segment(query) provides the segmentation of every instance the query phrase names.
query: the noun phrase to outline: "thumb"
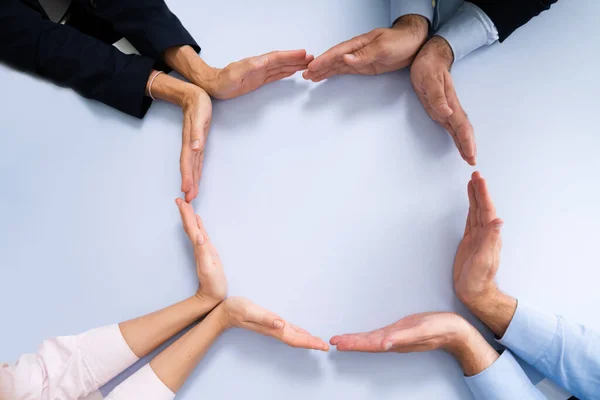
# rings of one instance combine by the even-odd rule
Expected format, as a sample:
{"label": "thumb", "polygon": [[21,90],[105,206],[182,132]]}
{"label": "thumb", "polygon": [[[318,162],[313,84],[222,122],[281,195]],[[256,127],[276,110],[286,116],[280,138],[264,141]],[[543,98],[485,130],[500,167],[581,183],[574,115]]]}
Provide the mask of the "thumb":
{"label": "thumb", "polygon": [[358,67],[370,64],[375,61],[377,56],[377,52],[373,45],[368,45],[361,48],[354,52],[349,54],[345,54],[343,57],[344,62],[349,65],[354,67]]}
{"label": "thumb", "polygon": [[444,120],[453,114],[453,111],[448,104],[443,81],[444,77],[443,76],[437,79],[430,76],[424,83],[424,90],[429,104],[433,111],[442,120]]}
{"label": "thumb", "polygon": [[501,236],[501,230],[504,223],[502,219],[498,218],[493,220],[485,226],[484,231],[481,247],[485,249],[490,248],[499,249],[502,243]]}

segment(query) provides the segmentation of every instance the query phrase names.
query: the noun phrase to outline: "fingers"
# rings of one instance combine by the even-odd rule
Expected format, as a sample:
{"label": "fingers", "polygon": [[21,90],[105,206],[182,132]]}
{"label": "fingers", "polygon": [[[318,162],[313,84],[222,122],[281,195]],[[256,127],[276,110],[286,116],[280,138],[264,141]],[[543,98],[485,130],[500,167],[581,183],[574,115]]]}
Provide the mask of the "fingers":
{"label": "fingers", "polygon": [[[501,247],[502,243],[501,236],[501,230],[503,226],[504,222],[500,218],[496,218],[486,225],[485,230],[486,228],[481,244],[481,248],[486,249],[493,249],[499,251]],[[499,252],[495,255],[499,256]]]}
{"label": "fingers", "polygon": [[257,65],[270,67],[282,65],[286,65],[295,63],[300,62],[305,60],[307,56],[306,50],[302,49],[297,50],[281,51],[275,51],[258,56],[253,58]]}
{"label": "fingers", "polygon": [[336,346],[338,351],[376,352],[382,352],[386,351],[382,345],[382,334],[377,332],[371,332],[367,333],[362,333],[346,334],[332,337],[330,340],[330,344]]}
{"label": "fingers", "polygon": [[[315,72],[327,67],[335,61],[339,61],[346,54],[350,54],[355,52],[368,44],[380,34],[377,30],[375,30],[358,36],[334,46],[318,57],[308,65],[308,71]],[[311,79],[309,76],[307,79]]]}
{"label": "fingers", "polygon": [[445,80],[445,87],[449,105],[453,112],[448,121],[452,129],[456,144],[464,160],[471,165],[476,165],[476,145],[474,131],[466,113],[461,105],[455,90],[450,74],[447,74]]}
{"label": "fingers", "polygon": [[471,181],[469,181],[467,190],[468,192],[469,205],[469,209],[465,229],[465,237],[472,229],[476,228],[478,224],[477,213],[478,206],[477,205],[477,200],[475,195],[475,191],[472,179]]}
{"label": "fingers", "polygon": [[189,141],[184,140],[181,153],[180,160],[180,169],[182,180],[181,190],[185,195],[185,199],[189,204],[193,199],[193,189],[194,185],[193,172],[193,154],[189,145],[187,145]]}
{"label": "fingers", "polygon": [[375,47],[369,44],[365,46],[350,54],[343,55],[343,61],[352,66],[356,68],[360,68],[372,63],[376,59],[378,51]]}
{"label": "fingers", "polygon": [[486,181],[481,176],[478,172],[474,172],[472,176],[473,185],[478,207],[478,219],[481,226],[487,225],[493,220],[497,218],[495,206],[494,205],[490,194],[488,190]]}
{"label": "fingers", "polygon": [[196,215],[192,206],[192,205],[177,198],[175,201],[179,210],[184,229],[190,240],[194,243],[198,243],[198,234],[201,233],[198,226]]}
{"label": "fingers", "polygon": [[249,322],[261,325],[263,327],[271,329],[283,330],[286,324],[284,320],[276,314],[257,305],[252,303],[247,310],[245,318],[245,322]]}
{"label": "fingers", "polygon": [[265,81],[265,83],[269,83],[287,78],[295,74],[298,71],[293,71],[291,72],[282,72],[268,76]]}

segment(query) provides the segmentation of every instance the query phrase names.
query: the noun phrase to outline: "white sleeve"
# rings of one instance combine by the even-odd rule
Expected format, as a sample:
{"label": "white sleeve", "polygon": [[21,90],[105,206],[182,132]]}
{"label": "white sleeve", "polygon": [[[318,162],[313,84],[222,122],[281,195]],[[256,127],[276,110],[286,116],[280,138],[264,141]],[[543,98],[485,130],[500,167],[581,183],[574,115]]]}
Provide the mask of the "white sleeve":
{"label": "white sleeve", "polygon": [[43,341],[36,354],[28,354],[21,356],[15,364],[0,366],[0,399],[21,400],[52,400],[56,399],[67,400],[76,400],[93,392],[138,360],[125,341],[117,324],[94,329],[78,335],[61,337]]}
{"label": "white sleeve", "polygon": [[133,399],[156,400],[173,400],[175,395],[157,376],[149,364],[147,364],[115,388],[106,398],[106,400],[129,400]]}

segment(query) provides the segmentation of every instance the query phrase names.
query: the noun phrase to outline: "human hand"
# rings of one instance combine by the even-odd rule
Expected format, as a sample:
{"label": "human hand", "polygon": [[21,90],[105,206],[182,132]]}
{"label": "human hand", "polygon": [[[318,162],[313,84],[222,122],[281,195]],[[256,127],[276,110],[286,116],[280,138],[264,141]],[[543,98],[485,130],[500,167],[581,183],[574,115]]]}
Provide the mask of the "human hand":
{"label": "human hand", "polygon": [[241,297],[229,297],[218,308],[222,316],[222,324],[225,329],[236,327],[245,329],[260,333],[266,336],[271,336],[292,347],[328,351],[329,347],[323,340],[317,337],[313,336],[308,332],[284,320],[276,314],[256,305],[249,300]]}
{"label": "human hand", "polygon": [[411,82],[418,97],[426,111],[432,119],[440,124],[451,136],[463,159],[471,165],[476,165],[476,145],[473,128],[466,113],[460,103],[455,90],[450,73],[450,68],[454,59],[452,51],[446,40],[438,36],[434,36],[423,47],[417,55],[411,67]]}
{"label": "human hand", "polygon": [[212,103],[209,95],[203,89],[189,85],[194,90],[189,90],[186,94],[182,102],[183,119],[182,140],[182,147],[180,159],[180,167],[182,179],[181,191],[185,193],[185,201],[189,203],[198,195],[199,187],[199,181],[201,178],[204,160],[204,150],[211,122],[212,114]]}
{"label": "human hand", "polygon": [[334,46],[318,57],[308,65],[308,69],[303,74],[303,78],[317,82],[333,76],[343,74],[352,74],[373,75],[397,70],[408,66],[412,61],[415,55],[426,39],[428,32],[428,22],[424,17],[416,15],[409,15],[399,18],[392,28],[379,28]]}
{"label": "human hand", "polygon": [[479,172],[474,172],[468,186],[469,209],[463,238],[458,248],[454,263],[453,280],[457,297],[499,337],[503,335],[511,320],[516,308],[516,300],[504,294],[499,290],[495,279],[499,266],[502,241],[500,232],[504,222],[496,216],[496,210],[488,190],[486,182],[481,176]]}
{"label": "human hand", "polygon": [[460,364],[467,376],[475,375],[488,367],[498,358],[498,354],[485,340],[478,331],[459,315],[446,312],[428,312],[408,316],[386,327],[369,332],[339,335],[331,338],[330,344],[336,346],[338,351],[373,352],[395,352],[399,353],[420,352],[442,349],[452,354]]}
{"label": "human hand", "polygon": [[199,287],[196,293],[196,297],[201,300],[208,300],[218,304],[226,298],[228,286],[220,256],[211,241],[204,227],[200,216],[196,215],[191,204],[185,202],[178,198],[176,203],[180,213],[185,232],[193,246],[196,263],[196,268],[199,281]]}
{"label": "human hand", "polygon": [[295,50],[291,51],[276,51],[231,63],[222,69],[206,67],[203,72],[192,79],[193,82],[207,90],[210,95],[218,99],[229,99],[243,95],[255,90],[268,83],[280,80],[291,76],[297,72],[306,69],[307,65],[315,58],[311,55],[307,55],[305,50]]}

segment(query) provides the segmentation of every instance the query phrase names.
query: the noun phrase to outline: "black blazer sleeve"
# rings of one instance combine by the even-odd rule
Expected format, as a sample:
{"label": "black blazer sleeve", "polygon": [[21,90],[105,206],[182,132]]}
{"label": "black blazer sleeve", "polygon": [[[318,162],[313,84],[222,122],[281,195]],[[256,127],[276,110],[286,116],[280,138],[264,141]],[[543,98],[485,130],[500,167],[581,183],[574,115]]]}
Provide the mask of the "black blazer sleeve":
{"label": "black blazer sleeve", "polygon": [[481,8],[490,18],[494,23],[498,31],[500,43],[503,41],[521,26],[526,24],[529,20],[550,8],[552,4],[556,3],[559,0],[469,0],[474,4]]}
{"label": "black blazer sleeve", "polygon": [[39,12],[16,0],[2,0],[0,7],[0,60],[18,69],[41,76],[59,85],[72,88],[84,97],[97,100],[126,113],[139,118],[143,117],[151,104],[151,100],[145,96],[145,87],[155,62],[150,58],[134,55],[125,55],[112,46],[84,34],[71,27],[54,23],[47,19]]}

